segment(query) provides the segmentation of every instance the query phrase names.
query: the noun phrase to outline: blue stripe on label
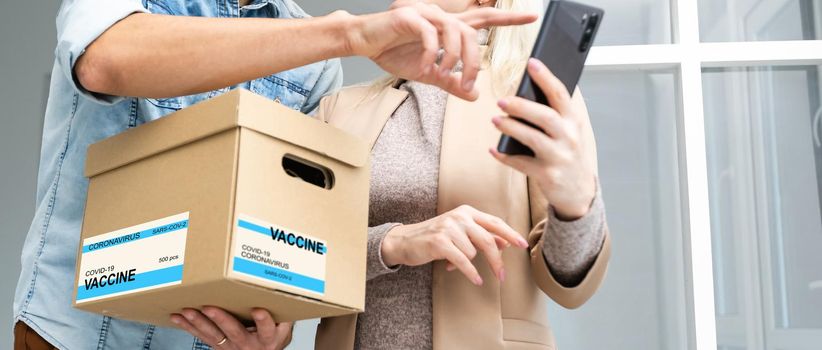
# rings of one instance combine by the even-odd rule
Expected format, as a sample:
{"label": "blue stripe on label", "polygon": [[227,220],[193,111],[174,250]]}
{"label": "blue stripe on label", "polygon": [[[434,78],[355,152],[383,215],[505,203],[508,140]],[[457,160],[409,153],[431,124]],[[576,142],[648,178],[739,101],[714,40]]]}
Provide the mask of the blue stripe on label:
{"label": "blue stripe on label", "polygon": [[324,281],[285,270],[273,267],[244,259],[235,257],[233,267],[234,271],[292,286],[320,293],[324,293]]}
{"label": "blue stripe on label", "polygon": [[[238,227],[250,230],[271,237],[271,228],[262,226],[240,219],[238,222]],[[327,246],[321,247],[321,252],[326,255],[327,252]]]}
{"label": "blue stripe on label", "polygon": [[[143,288],[174,282],[182,281],[183,272],[183,264],[138,274],[134,275],[134,280],[101,287],[96,287],[87,290],[85,285],[79,286],[76,300],[81,301],[85,299],[133,290]],[[86,278],[90,280],[92,277]]]}
{"label": "blue stripe on label", "polygon": [[133,242],[142,239],[153,237],[158,235],[177,231],[188,227],[189,219],[176,222],[137,232],[131,233],[83,246],[83,253],[100,250],[106,248],[113,247],[118,245]]}
{"label": "blue stripe on label", "polygon": [[266,235],[270,236],[271,234],[270,228],[265,227],[243,220],[238,220],[238,226],[242,228],[246,229]]}

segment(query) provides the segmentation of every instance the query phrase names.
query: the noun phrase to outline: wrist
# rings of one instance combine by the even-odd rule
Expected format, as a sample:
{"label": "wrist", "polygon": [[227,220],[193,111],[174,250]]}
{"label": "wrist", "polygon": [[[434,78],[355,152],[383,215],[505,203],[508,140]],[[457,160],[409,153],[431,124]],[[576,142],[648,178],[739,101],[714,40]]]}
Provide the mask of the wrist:
{"label": "wrist", "polygon": [[550,203],[552,208],[554,209],[554,216],[563,221],[576,221],[589,213],[597,194],[595,183],[592,190],[582,189],[576,192],[580,195],[575,199],[565,202]]}
{"label": "wrist", "polygon": [[[333,47],[334,57],[345,57],[357,55],[357,45],[358,39],[361,35],[361,21],[359,17],[351,14],[343,10],[337,10],[321,18],[326,24],[326,28],[328,28],[328,37],[335,38]],[[340,41],[340,33],[344,34],[343,35]]]}
{"label": "wrist", "polygon": [[[556,218],[566,222],[575,221],[585,216],[590,210],[590,204],[586,206],[577,205],[575,206],[558,206],[552,205]],[[592,197],[591,202],[594,201]]]}
{"label": "wrist", "polygon": [[400,235],[399,233],[403,226],[399,225],[392,228],[385,234],[380,247],[380,253],[384,264],[390,267],[400,265],[402,265],[401,252]]}
{"label": "wrist", "polygon": [[572,203],[559,203],[551,204],[554,211],[554,215],[559,219],[566,222],[575,221],[585,216],[590,212],[593,202],[596,198],[596,189],[589,194],[584,194],[577,200]]}
{"label": "wrist", "polygon": [[332,37],[338,37],[342,32],[342,37],[340,41],[340,52],[339,57],[344,57],[360,55],[362,50],[361,48],[363,28],[362,16],[353,15],[343,10],[337,10],[326,16],[332,24]]}

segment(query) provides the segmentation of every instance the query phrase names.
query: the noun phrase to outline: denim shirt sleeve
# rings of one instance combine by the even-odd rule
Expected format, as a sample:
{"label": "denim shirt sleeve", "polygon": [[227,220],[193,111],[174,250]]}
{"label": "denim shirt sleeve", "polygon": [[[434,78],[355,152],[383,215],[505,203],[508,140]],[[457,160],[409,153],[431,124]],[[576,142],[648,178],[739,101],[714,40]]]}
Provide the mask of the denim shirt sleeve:
{"label": "denim shirt sleeve", "polygon": [[324,67],[316,83],[310,92],[304,104],[301,109],[302,112],[312,116],[316,114],[321,99],[325,96],[333,93],[340,89],[343,83],[343,73],[339,57],[325,61]]}
{"label": "denim shirt sleeve", "polygon": [[143,12],[148,12],[142,5],[141,0],[63,0],[57,18],[57,45],[55,53],[60,71],[81,95],[99,103],[108,105],[121,101],[121,97],[103,95],[90,92],[81,86],[74,75],[74,67],[78,59],[85,51],[88,46],[109,28],[122,19],[134,13]]}

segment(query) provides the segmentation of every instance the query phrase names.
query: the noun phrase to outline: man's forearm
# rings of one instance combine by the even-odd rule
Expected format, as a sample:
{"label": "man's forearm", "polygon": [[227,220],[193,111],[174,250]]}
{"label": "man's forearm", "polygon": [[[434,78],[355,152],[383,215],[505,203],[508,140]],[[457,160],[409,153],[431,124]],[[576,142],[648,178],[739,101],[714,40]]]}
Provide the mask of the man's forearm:
{"label": "man's forearm", "polygon": [[217,89],[330,58],[353,55],[347,36],[358,18],[340,11],[327,16],[305,19],[209,18],[169,16],[146,14],[134,14],[115,24],[89,46],[74,68],[75,77],[85,89],[101,94],[160,98],[185,95]]}

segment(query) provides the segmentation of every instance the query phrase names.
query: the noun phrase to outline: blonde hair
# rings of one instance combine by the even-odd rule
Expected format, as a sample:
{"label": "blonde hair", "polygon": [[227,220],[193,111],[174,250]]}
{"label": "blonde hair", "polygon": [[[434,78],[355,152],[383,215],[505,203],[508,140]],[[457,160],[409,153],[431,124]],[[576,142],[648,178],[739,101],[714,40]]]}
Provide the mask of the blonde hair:
{"label": "blonde hair", "polygon": [[[510,93],[517,88],[536,39],[541,21],[537,20],[533,23],[516,26],[492,27],[489,34],[488,49],[483,60],[488,63],[488,68],[491,72],[494,91],[499,95]],[[537,13],[541,18],[543,10],[543,0],[497,0],[495,7],[502,10]]]}
{"label": "blonde hair", "polygon": [[[524,25],[496,27],[490,27],[487,42],[488,47],[482,60],[482,68],[491,71],[494,92],[499,96],[511,93],[517,88],[520,81],[538,33],[543,10],[543,0],[497,0],[495,7],[501,10],[527,12],[538,14],[541,18],[532,23]],[[394,76],[387,76],[370,83],[374,93],[369,95],[375,95],[385,88],[391,86],[395,86],[399,83],[400,79]]]}

